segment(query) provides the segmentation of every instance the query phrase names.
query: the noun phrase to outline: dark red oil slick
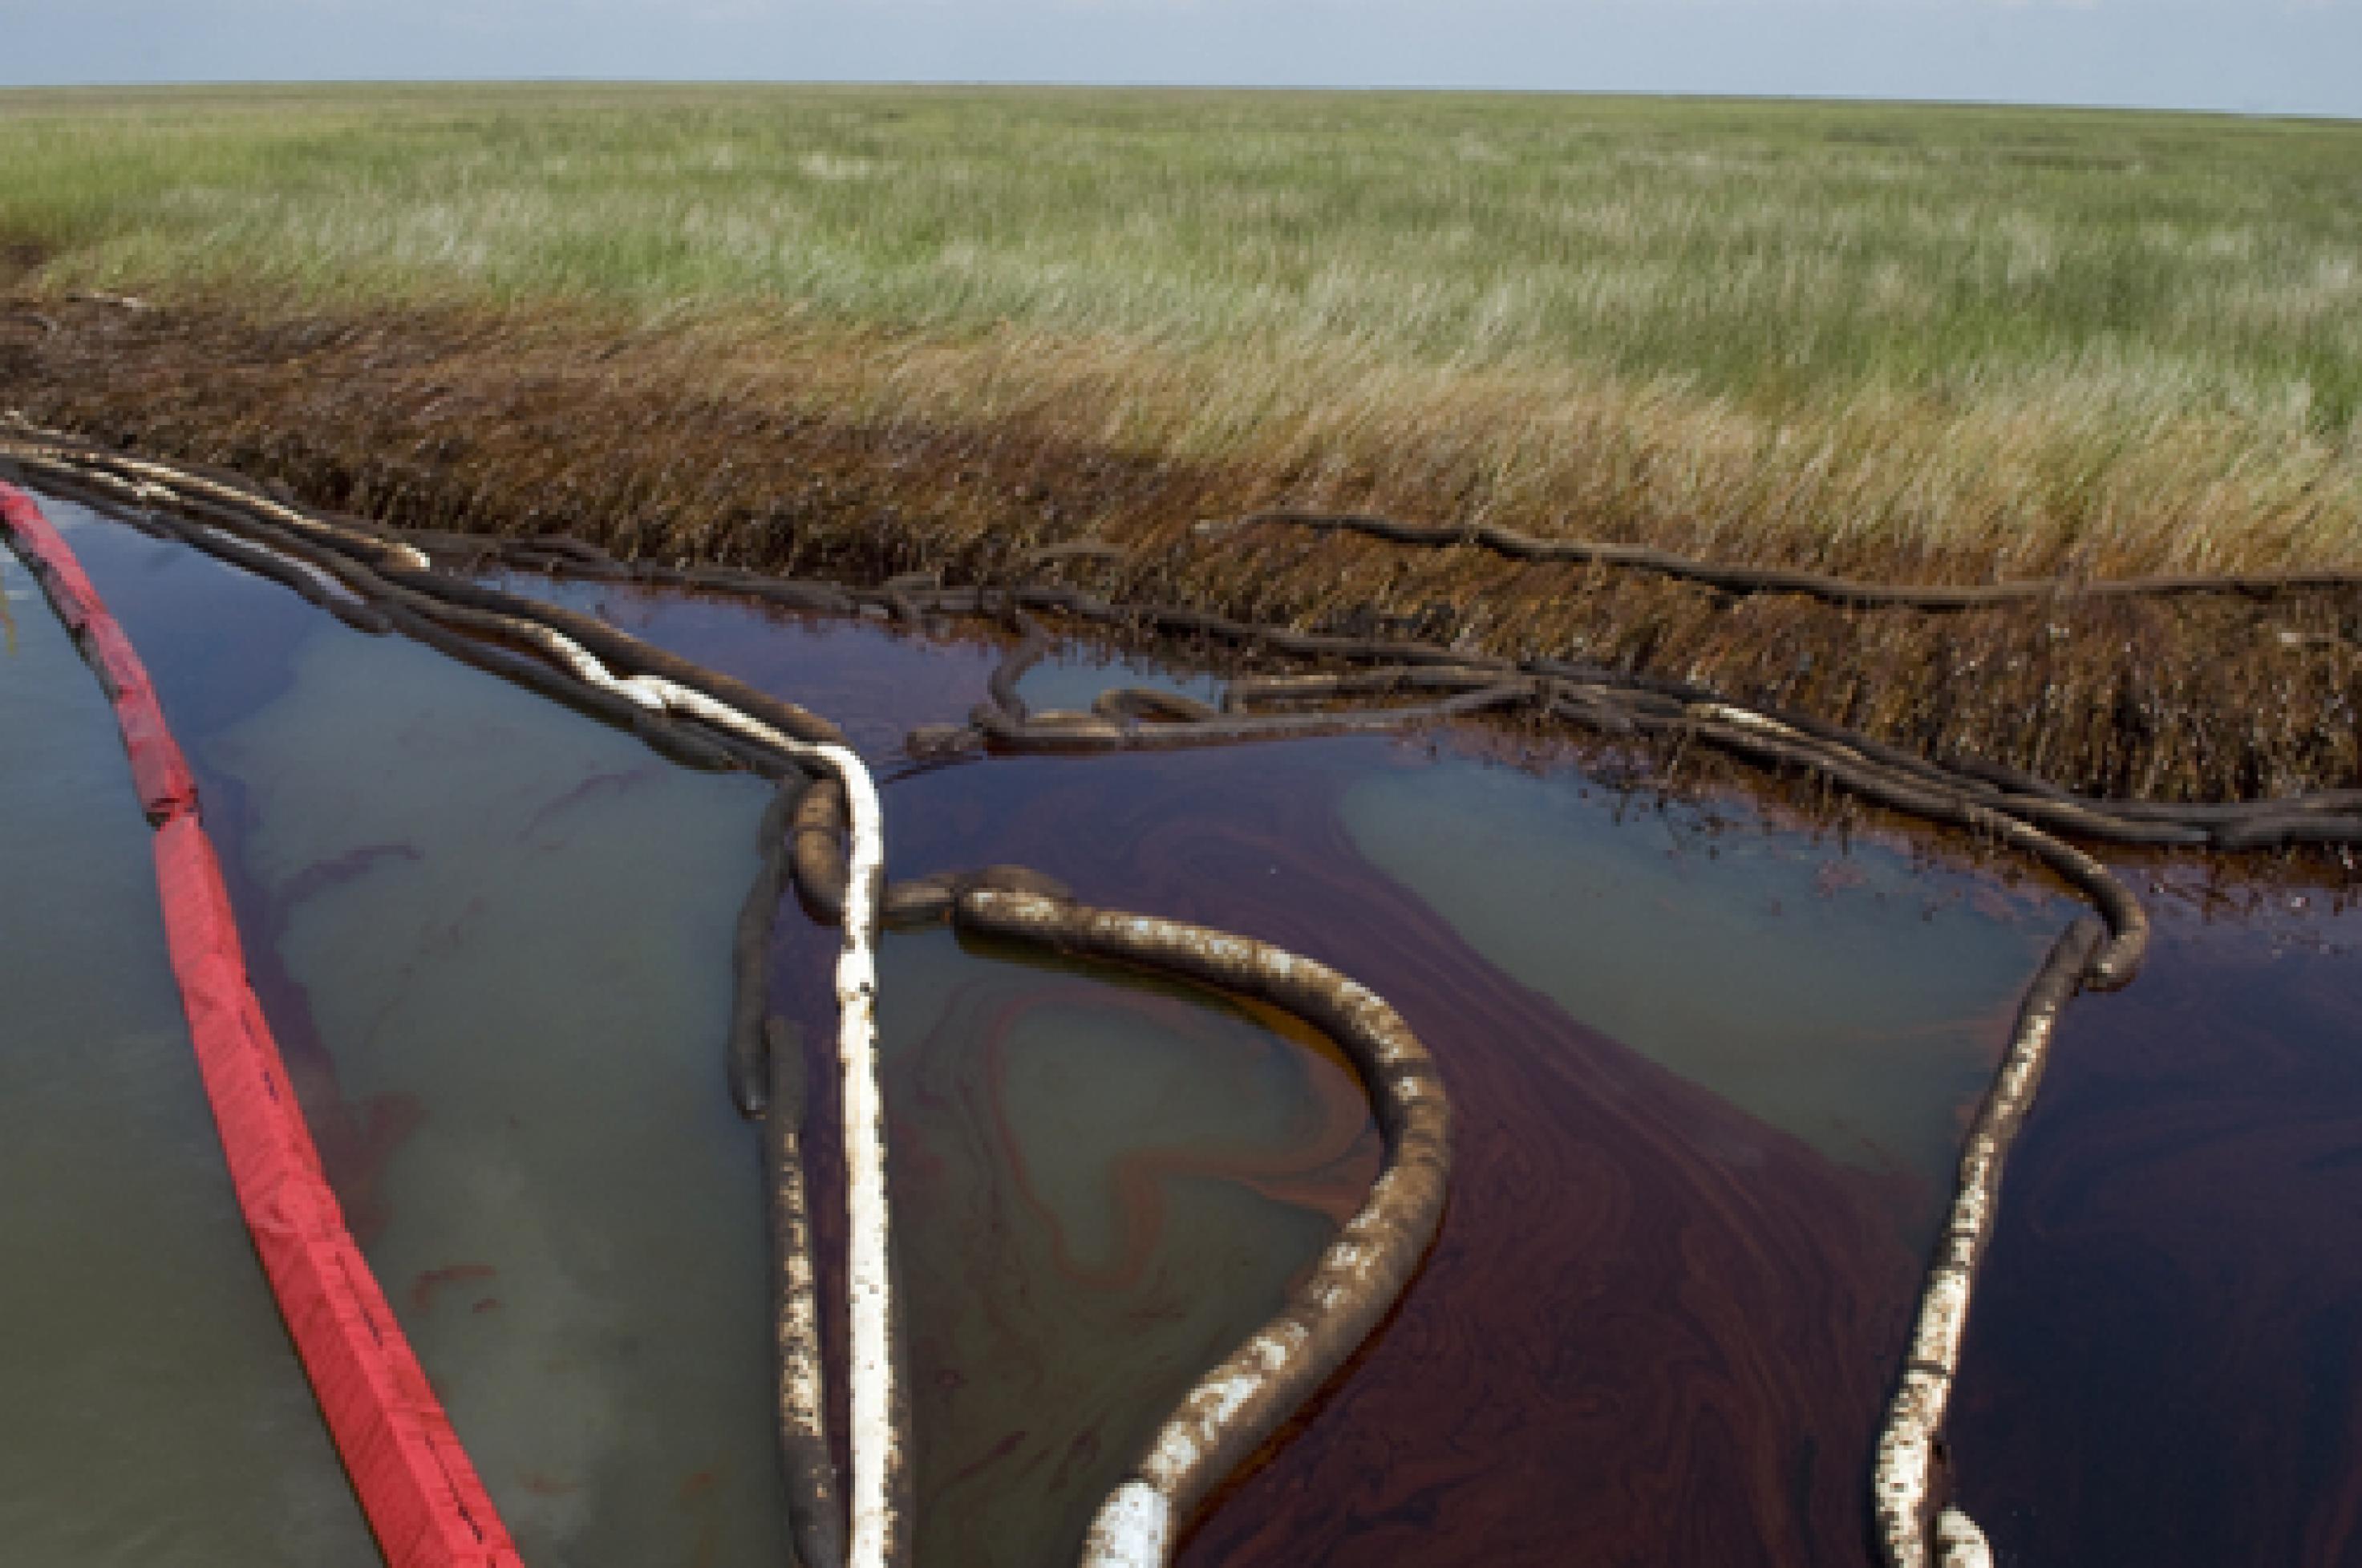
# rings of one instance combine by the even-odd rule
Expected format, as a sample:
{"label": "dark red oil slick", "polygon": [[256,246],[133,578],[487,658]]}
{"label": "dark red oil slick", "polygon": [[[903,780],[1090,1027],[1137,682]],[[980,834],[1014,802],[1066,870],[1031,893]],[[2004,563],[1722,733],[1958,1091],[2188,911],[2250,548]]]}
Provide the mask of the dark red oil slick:
{"label": "dark red oil slick", "polygon": [[1455,1184],[1443,1233],[1425,1272],[1385,1331],[1295,1437],[1216,1510],[1191,1544],[1189,1563],[1677,1562],[1852,1562],[1860,1559],[1869,1445],[1919,1269],[1874,1178],[1837,1166],[1578,1025],[1496,972],[1416,900],[1368,872],[1334,824],[1332,792],[1358,769],[1409,764],[1387,744],[1359,742],[1156,762],[1022,763],[914,780],[897,794],[904,855],[915,866],[977,847],[1065,876],[1087,898],[1254,933],[1379,984],[1440,1061],[1457,1115]]}
{"label": "dark red oil slick", "polygon": [[2118,1563],[2196,1568],[2235,1563],[2323,1565],[2362,1562],[2362,922],[2354,914],[2223,922],[2169,916],[2140,980],[2123,995],[2081,999],[2065,1018],[2042,1099],[2008,1172],[2004,1215],[1967,1345],[1954,1444],[1962,1496],[2012,1568]]}

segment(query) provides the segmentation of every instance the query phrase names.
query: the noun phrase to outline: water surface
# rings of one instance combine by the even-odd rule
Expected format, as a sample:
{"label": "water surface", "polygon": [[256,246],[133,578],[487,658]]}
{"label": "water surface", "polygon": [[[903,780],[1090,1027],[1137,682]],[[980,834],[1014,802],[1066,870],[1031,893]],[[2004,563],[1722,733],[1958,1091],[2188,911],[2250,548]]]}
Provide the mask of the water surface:
{"label": "water surface", "polygon": [[[1958,1145],[2017,999],[2072,901],[1904,845],[1804,833],[1739,801],[1689,807],[1608,790],[1576,767],[1512,768],[1444,739],[1359,737],[1153,756],[1002,759],[915,772],[892,766],[905,729],[964,717],[1007,639],[926,636],[675,593],[516,580],[833,717],[882,765],[896,876],[1014,860],[1065,878],[1088,900],[1252,933],[1332,964],[1384,992],[1435,1051],[1456,1106],[1459,1163],[1442,1237],[1400,1309],[1285,1443],[1201,1524],[1189,1563],[1866,1562],[1868,1463]],[[729,926],[749,874],[761,785],[681,772],[588,720],[394,639],[361,638],[273,589],[111,526],[76,535],[157,676],[202,778],[262,988],[341,1190],[465,1437],[535,1563],[777,1562],[757,1170],[721,1084]],[[2354,959],[2167,915],[2153,966],[2129,994],[2077,1000],[2008,1196],[1954,1436],[1964,1494],[2014,1562],[2339,1561],[2354,1541],[2352,1291],[2334,1243],[2361,1208],[2362,1083],[2348,1067]],[[1181,1387],[1264,1314],[1357,1199],[1374,1158],[1366,1106],[1320,1043],[1209,997],[958,943],[944,932],[891,938],[882,956],[887,1089],[917,1414],[924,1562],[1066,1561],[1094,1503]],[[789,910],[772,956],[778,1002],[826,1083],[833,935]],[[810,1124],[825,1275],[843,1245],[833,1105],[818,1094]],[[1027,676],[1029,700],[1074,708],[1139,670],[1074,654]]]}
{"label": "water surface", "polygon": [[285,593],[183,550],[116,529],[87,530],[86,564],[149,661],[234,860],[233,890],[274,1026],[304,1044],[306,1112],[330,1131],[331,1165],[370,1260],[529,1562],[559,1564],[778,1562],[785,1554],[766,1380],[762,1220],[751,1140],[723,1095],[717,1042],[726,1014],[729,936],[766,791],[755,780],[679,770],[624,736],[403,639],[359,636]]}
{"label": "water surface", "polygon": [[1961,1105],[1982,1094],[2029,970],[2071,911],[2029,908],[1879,844],[1837,856],[1800,834],[1766,833],[1758,822],[1710,825],[1705,813],[1595,789],[1578,778],[1460,760],[1357,780],[1340,806],[1356,849],[1418,895],[1500,969],[1574,1017],[1838,1161],[1871,1170],[1906,1173],[1941,1200],[1958,1168]]}
{"label": "water surface", "polygon": [[[1199,1531],[1191,1561],[1557,1562],[1572,1549],[1615,1561],[1860,1562],[1870,1441],[1893,1372],[1957,1140],[2064,903],[1889,850],[1785,831],[1747,812],[1659,813],[1607,799],[1574,768],[1538,778],[1410,741],[1365,737],[1149,756],[1003,759],[902,777],[887,787],[890,867],[900,876],[1010,859],[1057,874],[1094,902],[1196,920],[1277,940],[1376,984],[1438,1053],[1460,1117],[1460,1164],[1441,1242],[1399,1314],[1302,1431]],[[800,616],[604,585],[566,591],[640,635],[842,718],[859,695]],[[1055,1443],[1019,1403],[988,1418],[970,1399],[953,1434],[922,1434],[922,1449],[979,1454],[960,1477],[975,1497],[1038,1484]],[[955,719],[983,695],[991,645],[950,648],[948,669],[900,690],[891,712],[903,724]],[[825,933],[805,933],[780,977],[808,1028],[826,1030]],[[1129,673],[1068,667],[1054,699],[1073,707]],[[1047,1314],[1032,1266],[1002,1275],[995,1293]],[[883,660],[910,661],[926,644],[870,628]],[[870,728],[862,744],[882,760],[893,738]]]}
{"label": "water surface", "polygon": [[[106,1568],[169,1562],[195,1568],[362,1564],[376,1555],[266,1286],[236,1203],[170,971],[145,822],[103,690],[17,558],[0,548],[0,584],[11,624],[0,657],[0,1553],[13,1562]],[[82,548],[96,529],[69,536]]]}
{"label": "water surface", "polygon": [[[307,1066],[298,1077],[369,1255],[530,1562],[774,1563],[785,1553],[769,1423],[767,1282],[755,1142],[722,1087],[729,941],[767,786],[674,768],[625,736],[399,638],[370,638],[193,554],[115,528],[89,549],[91,570],[160,670],[160,686],[217,812],[265,1002]],[[1367,1104],[1326,1047],[1203,996],[964,953],[944,934],[894,943],[885,954],[887,1045],[904,1264],[911,1275],[922,1482],[957,1503],[928,1507],[931,1561],[1023,1563],[1071,1553],[1090,1511],[1171,1398],[1272,1309],[1367,1185],[1375,1157]],[[857,687],[907,645],[878,633],[820,624],[782,638],[798,672]],[[783,986],[826,988],[828,933],[782,955]],[[831,1147],[832,1107],[815,1106],[820,1150]]]}
{"label": "water surface", "polygon": [[2362,1231],[2362,915],[2279,895],[2280,912],[2208,920],[2168,905],[2143,977],[2121,996],[2081,999],[2063,1019],[2041,1104],[2012,1161],[2004,1215],[1967,1343],[1954,1445],[1963,1493],[2005,1562],[2044,1568],[2113,1562],[2197,1568],[2232,1562],[2340,1564],[2362,1561],[2362,1262],[2352,1240]]}

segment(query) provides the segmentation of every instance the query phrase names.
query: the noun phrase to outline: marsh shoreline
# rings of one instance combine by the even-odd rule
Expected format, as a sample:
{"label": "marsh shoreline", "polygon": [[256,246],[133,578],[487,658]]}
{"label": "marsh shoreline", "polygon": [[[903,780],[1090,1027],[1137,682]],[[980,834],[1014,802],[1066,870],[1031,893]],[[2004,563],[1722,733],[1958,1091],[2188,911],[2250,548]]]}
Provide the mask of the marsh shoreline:
{"label": "marsh shoreline", "polygon": [[[918,571],[952,583],[1047,579],[1119,599],[1174,602],[1239,619],[1363,635],[1411,635],[1489,654],[1562,657],[1687,682],[1846,725],[1937,758],[1984,757],[2092,793],[2171,801],[2257,799],[2349,784],[2362,767],[2351,697],[2362,674],[2351,592],[2331,588],[2160,599],[2066,598],[1936,614],[1905,607],[1856,608],[1782,593],[1748,594],[1594,564],[1518,562],[1478,547],[1418,547],[1281,528],[1208,528],[1286,497],[1292,476],[1085,446],[1015,421],[986,426],[814,416],[699,374],[693,335],[626,331],[582,313],[310,312],[49,298],[0,313],[0,405],[129,451],[229,467],[313,504],[410,528],[582,537],[625,558],[832,576],[864,585]],[[1033,552],[1076,543],[1104,547],[1043,562]]]}

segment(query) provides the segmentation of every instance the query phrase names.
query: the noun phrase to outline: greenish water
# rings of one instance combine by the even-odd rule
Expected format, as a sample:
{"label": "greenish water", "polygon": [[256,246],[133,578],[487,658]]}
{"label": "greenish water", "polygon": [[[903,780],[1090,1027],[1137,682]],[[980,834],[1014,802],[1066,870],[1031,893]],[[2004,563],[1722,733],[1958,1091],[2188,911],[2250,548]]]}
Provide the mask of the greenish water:
{"label": "greenish water", "polygon": [[[307,1101],[358,1234],[494,1499],[535,1568],[732,1568],[786,1560],[772,1426],[768,1280],[756,1136],[730,1106],[723,1074],[731,938],[768,787],[678,769],[619,733],[409,642],[357,635],[271,587],[112,525],[76,531],[90,570],[150,663],[204,790],[267,1008],[292,1055],[318,1056]],[[899,1242],[909,1282],[927,1562],[1023,1564],[1071,1556],[1088,1515],[1174,1397],[1274,1307],[1374,1173],[1368,1107],[1344,1067],[1323,1049],[1199,997],[970,954],[942,933],[889,943],[881,972]],[[833,938],[789,907],[777,963],[783,1010],[814,1000],[820,1038]],[[860,672],[885,648],[833,627],[777,627],[774,639]],[[842,1233],[832,1165],[833,1095],[816,1091],[815,1194],[825,1235]]]}
{"label": "greenish water", "polygon": [[206,746],[208,765],[241,780],[248,818],[243,873],[285,921],[277,951],[334,1055],[345,1098],[415,1105],[414,1126],[386,1161],[378,1193],[387,1219],[366,1248],[529,1561],[574,1564],[778,1561],[783,1552],[761,1350],[766,1302],[759,1197],[749,1143],[720,1087],[731,926],[766,792],[749,779],[704,777],[665,766],[632,741],[411,644],[330,633],[303,646],[285,694]]}
{"label": "greenish water", "polygon": [[1018,693],[1033,710],[1088,710],[1098,695],[1115,687],[1135,687],[1175,693],[1219,704],[1221,683],[1209,675],[1182,673],[1145,658],[1097,656],[1067,648],[1054,652],[1026,672],[1018,682]]}
{"label": "greenish water", "polygon": [[0,547],[0,586],[15,632],[0,650],[0,1558],[57,1568],[326,1568],[376,1561],[374,1551],[254,1256],[228,1181],[168,966],[146,823],[132,789],[114,719],[99,686],[15,557]]}

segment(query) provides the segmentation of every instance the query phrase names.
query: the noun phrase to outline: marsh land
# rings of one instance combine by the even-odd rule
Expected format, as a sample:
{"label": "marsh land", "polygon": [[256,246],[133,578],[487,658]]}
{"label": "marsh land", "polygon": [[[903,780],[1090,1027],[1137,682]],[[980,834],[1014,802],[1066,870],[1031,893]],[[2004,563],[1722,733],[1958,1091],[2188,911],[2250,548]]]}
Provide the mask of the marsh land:
{"label": "marsh land", "polygon": [[[1196,521],[1288,503],[1657,545],[1714,558],[1934,582],[2362,567],[2362,127],[2167,115],[1542,96],[816,88],[333,88],[0,94],[0,379],[28,414],[283,475],[313,499],[409,521],[590,533],[625,548],[774,565],[982,568],[1014,547],[1087,533],[1170,553]],[[2351,739],[2321,734],[2355,676],[2337,610],[2306,603],[1993,614],[1926,626],[1544,571],[1517,576],[1336,542],[1308,562],[1300,538],[1148,570],[1137,585],[1309,623],[1354,610],[1723,683],[1934,748],[1981,748],[2099,789],[2219,793],[2296,787],[2353,772]]]}

